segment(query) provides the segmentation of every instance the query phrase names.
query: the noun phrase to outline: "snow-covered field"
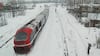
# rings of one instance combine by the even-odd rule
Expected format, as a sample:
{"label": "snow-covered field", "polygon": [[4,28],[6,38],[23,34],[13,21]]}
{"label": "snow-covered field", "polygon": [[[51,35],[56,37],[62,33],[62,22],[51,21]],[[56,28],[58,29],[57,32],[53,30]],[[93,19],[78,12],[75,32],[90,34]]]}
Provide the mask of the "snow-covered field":
{"label": "snow-covered field", "polygon": [[[92,46],[91,50],[90,48],[90,55],[87,55],[87,53],[88,43],[95,44],[95,34],[96,34],[92,28],[88,29],[89,28],[86,28],[77,21],[75,17],[68,13],[68,12],[65,7],[57,6],[59,7],[51,6],[50,7],[49,16],[47,22],[42,30],[39,35],[36,41],[34,46],[33,46],[31,50],[27,55],[28,56],[100,56],[100,50],[95,48],[95,46]],[[29,10],[26,17],[22,17],[21,16],[16,19],[11,19],[9,20],[10,23],[10,20],[11,20],[11,24],[9,25],[13,25],[6,28],[7,26],[2,27],[4,28],[0,28],[0,29],[4,29],[2,31],[5,31],[7,29],[11,29],[11,30],[12,31],[7,31],[10,33],[6,35],[9,36],[11,35],[9,34],[13,34],[15,33],[15,29],[17,30],[19,28],[16,28],[17,26],[25,24],[27,20],[28,23],[29,18],[35,18],[36,15],[41,11],[42,11],[43,7],[42,9],[39,7],[37,7],[33,10]],[[16,56],[16,55],[13,49],[13,39],[7,43],[4,47],[0,48],[0,55],[5,56]],[[31,17],[27,18],[27,16],[29,16]],[[29,12],[33,12],[34,13],[29,13]],[[14,25],[18,25],[15,27],[14,26]],[[0,30],[0,32],[1,34],[2,32]],[[0,41],[1,43],[0,44],[3,42],[1,41]],[[18,27],[20,28],[22,26]],[[26,18],[28,19],[24,19]],[[20,22],[19,20],[20,18]],[[14,28],[12,29],[10,28]]]}

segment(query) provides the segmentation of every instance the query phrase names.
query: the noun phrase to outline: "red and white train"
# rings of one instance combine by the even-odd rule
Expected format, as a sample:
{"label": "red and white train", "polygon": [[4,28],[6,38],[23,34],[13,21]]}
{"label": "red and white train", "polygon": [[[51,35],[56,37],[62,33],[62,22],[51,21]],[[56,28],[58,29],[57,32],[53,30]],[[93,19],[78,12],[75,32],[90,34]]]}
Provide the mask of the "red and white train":
{"label": "red and white train", "polygon": [[21,51],[23,49],[28,49],[29,50],[31,48],[32,44],[36,38],[36,37],[39,33],[41,29],[42,29],[45,24],[47,20],[47,18],[49,14],[49,9],[46,9],[42,12],[34,19],[27,24],[16,32],[14,40],[14,49],[16,53],[17,49],[19,51],[20,50]]}

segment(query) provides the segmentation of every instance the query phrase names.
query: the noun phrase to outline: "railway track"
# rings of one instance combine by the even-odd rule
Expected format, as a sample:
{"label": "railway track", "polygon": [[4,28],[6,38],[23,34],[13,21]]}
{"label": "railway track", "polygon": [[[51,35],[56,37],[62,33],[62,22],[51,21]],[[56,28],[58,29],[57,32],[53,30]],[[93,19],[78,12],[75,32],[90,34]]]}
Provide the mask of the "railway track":
{"label": "railway track", "polygon": [[14,36],[12,36],[12,37],[2,44],[0,47],[1,48],[6,45],[9,41],[13,39]]}
{"label": "railway track", "polygon": [[78,32],[77,33],[80,38],[80,39],[82,42],[85,48],[87,48],[86,44],[85,43],[82,38],[82,37],[79,32],[80,31],[76,31],[79,30],[75,27],[73,26],[75,25],[71,24],[69,19],[67,19],[67,21],[71,26],[71,27],[75,29],[75,30],[72,31]]}
{"label": "railway track", "polygon": [[56,17],[58,18],[59,22],[63,35],[62,39],[64,44],[64,56],[69,56],[68,49],[67,40],[66,42],[66,37],[64,29],[63,24],[60,17],[59,16],[55,8]]}

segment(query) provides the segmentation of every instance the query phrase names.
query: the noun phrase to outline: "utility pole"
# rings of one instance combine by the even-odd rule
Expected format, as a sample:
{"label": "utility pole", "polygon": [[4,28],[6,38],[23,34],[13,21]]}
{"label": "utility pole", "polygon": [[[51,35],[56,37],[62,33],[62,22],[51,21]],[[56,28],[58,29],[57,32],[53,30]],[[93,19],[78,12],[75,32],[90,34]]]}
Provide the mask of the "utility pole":
{"label": "utility pole", "polygon": [[11,1],[12,11],[12,16],[15,17],[15,7],[17,6],[16,1],[17,0],[13,0]]}

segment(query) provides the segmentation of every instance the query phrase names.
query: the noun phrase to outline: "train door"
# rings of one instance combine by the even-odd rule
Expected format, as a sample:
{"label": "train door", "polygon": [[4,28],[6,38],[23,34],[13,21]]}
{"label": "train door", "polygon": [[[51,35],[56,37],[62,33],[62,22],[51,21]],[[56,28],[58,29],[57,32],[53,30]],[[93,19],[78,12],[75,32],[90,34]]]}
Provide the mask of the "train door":
{"label": "train door", "polygon": [[39,29],[39,22],[38,21],[34,24],[37,25],[35,27],[37,33]]}
{"label": "train door", "polygon": [[38,26],[36,26],[36,33],[38,30]]}

